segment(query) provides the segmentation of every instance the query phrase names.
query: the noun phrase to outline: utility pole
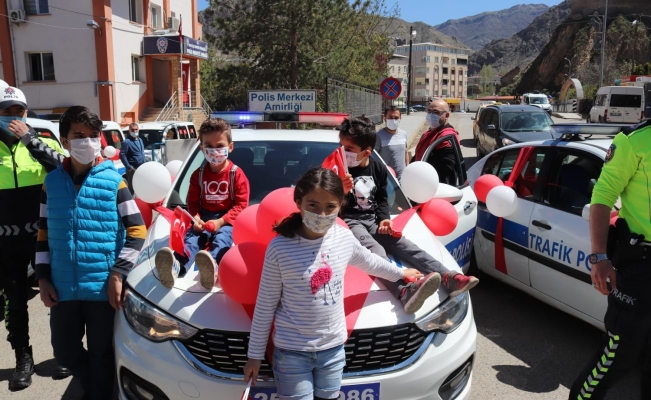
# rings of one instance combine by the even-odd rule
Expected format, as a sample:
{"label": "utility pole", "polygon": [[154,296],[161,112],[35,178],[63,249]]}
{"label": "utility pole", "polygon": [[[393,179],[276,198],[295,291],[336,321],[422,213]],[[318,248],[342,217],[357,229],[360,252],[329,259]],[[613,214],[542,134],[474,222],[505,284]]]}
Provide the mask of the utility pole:
{"label": "utility pole", "polygon": [[605,51],[606,31],[607,27],[608,5],[608,0],[605,0],[605,11],[602,26],[602,32],[601,55],[601,61],[599,87],[603,87],[604,69],[605,55]]}
{"label": "utility pole", "polygon": [[407,115],[410,115],[411,98],[412,90],[412,49],[413,39],[416,33],[410,25],[409,32],[409,39],[410,37],[409,46],[408,72],[408,76],[407,78],[408,82],[407,93]]}

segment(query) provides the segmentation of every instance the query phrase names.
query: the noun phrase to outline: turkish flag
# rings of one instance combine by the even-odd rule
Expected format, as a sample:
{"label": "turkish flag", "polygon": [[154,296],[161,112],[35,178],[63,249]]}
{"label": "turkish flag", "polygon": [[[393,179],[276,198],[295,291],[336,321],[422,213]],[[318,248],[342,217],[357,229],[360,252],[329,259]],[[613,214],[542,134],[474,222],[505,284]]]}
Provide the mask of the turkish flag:
{"label": "turkish flag", "polygon": [[169,245],[172,250],[179,254],[189,256],[189,255],[185,248],[184,239],[188,229],[192,228],[194,223],[194,218],[186,211],[180,207],[178,205],[174,211],[174,217],[171,222],[169,242]]}
{"label": "turkish flag", "polygon": [[348,172],[347,167],[345,160],[344,150],[343,146],[338,148],[329,156],[323,161],[322,166],[324,168],[331,169],[343,180]]}

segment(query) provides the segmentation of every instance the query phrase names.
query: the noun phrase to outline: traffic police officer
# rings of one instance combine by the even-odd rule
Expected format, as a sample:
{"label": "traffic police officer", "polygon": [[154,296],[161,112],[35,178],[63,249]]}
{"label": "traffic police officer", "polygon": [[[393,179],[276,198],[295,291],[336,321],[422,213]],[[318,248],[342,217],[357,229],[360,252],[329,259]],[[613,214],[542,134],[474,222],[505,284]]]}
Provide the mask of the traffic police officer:
{"label": "traffic police officer", "polygon": [[[16,360],[16,368],[10,381],[10,390],[24,389],[31,384],[34,367],[31,347],[29,343],[27,280],[28,266],[35,253],[36,233],[38,228],[40,193],[47,170],[29,151],[33,150],[38,155],[38,149],[29,149],[34,146],[33,141],[46,144],[52,149],[64,153],[56,139],[42,138],[40,142],[34,138],[35,133],[26,124],[27,105],[25,97],[19,89],[8,86],[0,89],[0,290],[4,292],[5,302],[4,316],[6,327],[9,333],[7,338],[15,352]],[[58,161],[49,148],[47,152],[41,148],[42,159],[51,159],[46,165],[54,166]]]}
{"label": "traffic police officer", "polygon": [[[597,352],[576,379],[570,391],[569,400],[596,400],[603,399],[607,391],[631,369],[644,353],[644,359],[640,399],[651,399],[651,352],[651,291],[649,287],[651,276],[651,184],[651,120],[627,129],[615,137],[607,153],[602,171],[593,191],[590,210],[590,231],[593,253],[588,258],[592,265],[591,276],[594,288],[608,297],[608,307],[604,320],[606,332]],[[615,227],[610,227],[611,211],[619,196],[621,199],[621,207]]]}

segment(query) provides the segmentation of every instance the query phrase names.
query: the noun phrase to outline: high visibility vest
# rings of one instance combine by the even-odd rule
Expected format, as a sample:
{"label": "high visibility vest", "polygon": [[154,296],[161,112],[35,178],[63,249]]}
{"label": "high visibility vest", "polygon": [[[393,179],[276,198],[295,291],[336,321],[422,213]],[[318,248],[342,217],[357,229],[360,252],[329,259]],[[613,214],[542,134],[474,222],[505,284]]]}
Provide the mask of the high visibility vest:
{"label": "high visibility vest", "polygon": [[[14,189],[37,185],[41,185],[44,181],[47,172],[37,160],[32,157],[29,151],[21,141],[18,141],[10,147],[0,140],[0,190]],[[56,150],[60,151],[60,146],[55,140],[46,138],[40,138],[44,143]]]}

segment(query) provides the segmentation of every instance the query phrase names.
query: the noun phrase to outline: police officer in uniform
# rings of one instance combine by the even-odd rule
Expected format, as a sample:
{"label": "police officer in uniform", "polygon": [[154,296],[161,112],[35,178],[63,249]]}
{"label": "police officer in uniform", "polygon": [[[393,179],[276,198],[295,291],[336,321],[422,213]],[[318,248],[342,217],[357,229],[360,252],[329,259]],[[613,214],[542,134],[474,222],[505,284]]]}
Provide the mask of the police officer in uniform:
{"label": "police officer in uniform", "polygon": [[38,139],[35,132],[26,124],[27,105],[25,97],[19,89],[7,86],[0,89],[0,288],[5,298],[4,315],[5,325],[9,333],[7,339],[15,352],[16,366],[10,382],[10,390],[18,390],[26,388],[31,385],[34,366],[31,347],[29,343],[27,277],[29,262],[34,263],[35,246],[38,227],[41,188],[48,169],[53,169],[59,163],[59,156],[51,149],[64,153],[56,139],[44,138]]}
{"label": "police officer in uniform", "polygon": [[[640,399],[651,399],[651,295],[649,284],[651,277],[651,120],[627,129],[615,137],[607,153],[600,177],[593,190],[590,211],[590,231],[593,254],[588,255],[592,265],[591,276],[594,288],[608,297],[608,307],[604,320],[606,334],[596,353],[576,379],[570,391],[569,400],[602,400],[609,388],[613,386],[633,368],[640,357],[644,358]],[[610,227],[611,211],[619,196],[622,204],[615,227]]]}

